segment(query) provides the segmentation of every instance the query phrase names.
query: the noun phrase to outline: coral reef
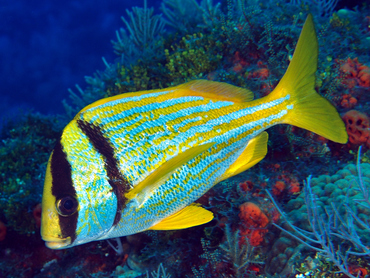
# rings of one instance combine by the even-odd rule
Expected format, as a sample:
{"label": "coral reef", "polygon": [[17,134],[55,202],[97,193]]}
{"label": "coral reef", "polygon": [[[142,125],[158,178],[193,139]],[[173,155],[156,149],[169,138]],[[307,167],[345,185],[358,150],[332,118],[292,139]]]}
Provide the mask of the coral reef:
{"label": "coral reef", "polygon": [[[305,191],[300,194],[297,198],[288,202],[286,208],[289,212],[284,218],[281,229],[287,233],[294,239],[325,258],[332,263],[343,273],[352,278],[356,277],[355,268],[352,264],[353,261],[362,256],[367,257],[369,253],[370,233],[369,225],[370,205],[369,193],[370,189],[370,164],[365,163],[361,164],[358,158],[357,166],[350,164],[332,176],[324,175],[312,179],[309,177],[305,185]],[[363,266],[369,267],[369,262],[364,261]],[[361,272],[360,267],[356,269]]]}
{"label": "coral reef", "polygon": [[[318,198],[316,202],[318,206],[319,214],[323,214],[325,210],[329,210],[333,205],[337,208],[340,215],[346,215],[347,213],[346,208],[349,204],[351,209],[358,218],[366,223],[366,222],[370,215],[370,210],[365,204],[360,202],[360,200],[365,201],[361,191],[358,190],[356,183],[357,170],[355,164],[350,164],[331,176],[327,175],[322,175],[316,178],[312,178],[310,183],[312,192]],[[305,204],[305,194],[303,191],[297,198],[288,202],[286,207],[289,212],[288,217],[294,221],[300,228],[307,230],[311,230],[310,225],[307,221],[307,204]],[[370,191],[370,164],[366,163],[360,164],[364,188]],[[370,234],[361,225],[354,223],[358,234],[366,244],[370,244]]]}
{"label": "coral reef", "polygon": [[42,191],[44,174],[48,158],[63,124],[58,122],[57,118],[51,117],[47,117],[36,114],[29,114],[24,116],[21,120],[14,122],[10,122],[5,126],[1,135],[0,150],[0,182],[1,200],[0,204],[1,218],[6,224],[8,231],[14,231],[21,234],[33,234],[36,232],[35,221],[32,214],[33,207],[40,203]]}
{"label": "coral reef", "polygon": [[[354,152],[360,144],[364,149],[363,162],[369,162],[370,151],[369,114],[370,109],[369,72],[370,34],[368,16],[370,8],[368,4],[353,10],[343,9],[335,12],[336,1],[262,1],[231,0],[215,4],[210,0],[163,0],[161,7],[162,15],[157,14],[144,2],[144,8],[136,7],[126,11],[122,28],[116,34],[116,41],[111,41],[118,59],[109,62],[103,59],[106,68],[86,78],[87,88],[76,86],[77,92],[70,90],[70,100],[64,102],[66,114],[56,117],[28,113],[19,120],[5,125],[0,136],[0,200],[0,276],[10,277],[96,277],[304,277],[298,275],[345,277],[337,270],[338,262],[349,275],[365,276],[369,271],[369,257],[348,253],[348,260],[344,262],[343,257],[326,257],[328,244],[321,247],[318,241],[313,243],[303,236],[295,233],[289,222],[307,237],[318,231],[317,227],[308,221],[314,212],[331,224],[328,212],[334,215],[346,233],[341,238],[331,235],[333,246],[344,253],[351,247],[355,254],[365,251],[348,238],[354,235],[368,249],[370,238],[367,228],[370,211],[355,181],[358,176],[354,162]],[[48,250],[39,237],[41,192],[46,164],[52,148],[64,125],[81,109],[97,99],[135,91],[163,88],[199,78],[225,82],[251,89],[257,98],[269,94],[276,85],[288,66],[304,20],[309,12],[313,13],[320,46],[316,88],[320,94],[329,99],[342,115],[349,135],[349,143],[344,146],[329,141],[310,132],[294,127],[278,126],[269,130],[269,151],[265,159],[246,172],[218,184],[197,201],[214,213],[215,219],[206,225],[178,231],[149,231],[119,239],[115,245],[108,241],[94,242],[62,251]],[[363,187],[369,190],[370,164],[361,163]],[[284,212],[278,212],[266,190],[279,202]],[[317,177],[304,184],[302,180],[311,174]],[[352,229],[345,229],[345,220],[352,221]],[[276,226],[280,226],[293,236],[284,233]],[[316,197],[307,201],[307,195]]]}
{"label": "coral reef", "polygon": [[172,50],[171,53],[167,48],[165,51],[166,59],[167,63],[165,65],[168,70],[168,76],[169,84],[176,85],[192,79],[201,78],[215,70],[219,67],[219,63],[223,57],[220,53],[222,53],[222,43],[219,41],[214,41],[211,36],[199,33],[189,36],[183,37],[180,43],[175,46],[171,46]]}
{"label": "coral reef", "polygon": [[349,58],[345,62],[341,62],[340,70],[342,74],[342,78],[344,79],[343,83],[350,89],[354,88],[355,86],[366,87],[370,87],[370,69],[368,66],[364,65],[359,62],[357,57],[353,59]]}

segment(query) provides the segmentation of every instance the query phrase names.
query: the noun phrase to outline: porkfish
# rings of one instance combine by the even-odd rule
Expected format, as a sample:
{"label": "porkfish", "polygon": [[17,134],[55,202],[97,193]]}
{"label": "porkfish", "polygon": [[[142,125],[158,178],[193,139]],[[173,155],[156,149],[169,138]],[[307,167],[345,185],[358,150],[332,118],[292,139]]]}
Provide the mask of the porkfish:
{"label": "porkfish", "polygon": [[310,14],[304,25],[293,56],[287,71],[274,90],[267,96],[254,100],[252,91],[224,83],[201,80],[196,80],[177,86],[163,89],[124,94],[100,100],[82,109],[65,128],[48,161],[42,200],[42,216],[41,235],[49,248],[62,249],[93,241],[125,236],[148,230],[163,230],[184,229],[209,222],[214,217],[211,212],[194,203],[213,186],[221,181],[245,171],[263,159],[267,152],[268,133],[264,130],[278,124],[289,124],[309,130],[335,142],[347,143],[347,135],[344,124],[335,108],[314,90],[318,56],[318,44],[312,18]]}

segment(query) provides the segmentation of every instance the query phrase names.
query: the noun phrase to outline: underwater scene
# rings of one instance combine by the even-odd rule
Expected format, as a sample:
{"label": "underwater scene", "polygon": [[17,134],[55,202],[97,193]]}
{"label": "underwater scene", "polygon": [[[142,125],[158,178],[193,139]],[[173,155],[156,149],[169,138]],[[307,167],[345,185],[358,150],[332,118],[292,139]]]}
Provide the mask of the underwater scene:
{"label": "underwater scene", "polygon": [[337,0],[221,0],[63,1],[0,1],[1,92],[0,106],[0,277],[172,277],[256,277],[260,278],[297,277],[370,277],[370,2]]}

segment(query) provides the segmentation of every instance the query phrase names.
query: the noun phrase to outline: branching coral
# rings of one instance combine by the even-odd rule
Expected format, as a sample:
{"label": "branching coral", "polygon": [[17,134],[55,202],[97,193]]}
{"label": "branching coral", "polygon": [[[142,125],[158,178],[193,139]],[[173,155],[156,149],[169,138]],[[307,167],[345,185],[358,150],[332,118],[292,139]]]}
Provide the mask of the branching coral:
{"label": "branching coral", "polygon": [[147,273],[147,278],[170,278],[171,276],[170,274],[166,273],[166,269],[164,268],[162,262],[160,265],[159,263],[158,269],[156,271],[152,271],[150,274],[150,276],[148,272]]}
{"label": "branching coral", "polygon": [[[370,256],[370,249],[368,246],[370,234],[370,224],[368,220],[368,215],[370,214],[369,181],[368,177],[363,176],[360,163],[360,149],[359,151],[357,165],[357,178],[353,177],[354,185],[348,184],[347,193],[343,196],[338,196],[335,190],[336,184],[329,184],[325,187],[325,191],[331,192],[331,195],[338,197],[336,202],[331,202],[331,206],[325,206],[311,188],[311,177],[308,178],[304,187],[304,193],[306,212],[305,216],[308,221],[308,229],[303,229],[296,226],[287,217],[278,207],[276,203],[275,204],[290,230],[284,228],[275,224],[279,228],[300,242],[307,246],[332,262],[339,268],[341,272],[352,278],[356,277],[351,270],[347,260],[351,256]],[[366,164],[367,176],[369,169]],[[274,202],[273,197],[269,194],[270,198]],[[358,215],[361,210],[362,216]],[[355,199],[352,194],[356,194]]]}
{"label": "branching coral", "polygon": [[189,33],[187,32],[193,32],[195,27],[202,21],[202,10],[200,6],[196,0],[164,0],[161,5],[161,9],[165,15],[167,19],[166,18],[166,23],[181,32]]}
{"label": "branching coral", "polygon": [[245,244],[239,245],[240,237],[239,232],[232,232],[231,227],[226,225],[225,231],[226,237],[226,241],[220,245],[221,249],[225,252],[226,257],[229,262],[232,263],[233,269],[235,273],[235,277],[245,277],[246,274],[250,265],[253,264],[261,265],[264,262],[259,261],[255,251],[255,247],[249,244]]}
{"label": "branching coral", "polygon": [[216,26],[219,21],[219,17],[221,12],[220,6],[221,8],[221,3],[217,3],[214,7],[212,0],[203,0],[201,3],[200,7],[203,13],[202,14],[204,24],[199,25],[204,28]]}
{"label": "branching coral", "polygon": [[330,16],[333,12],[335,8],[339,1],[340,0],[315,0],[311,1],[307,0],[291,0],[290,2],[296,5],[310,5],[313,11],[315,11],[318,16]]}
{"label": "branching coral", "polygon": [[152,8],[147,8],[147,1],[145,0],[144,3],[144,8],[133,7],[131,12],[127,10],[125,11],[130,19],[130,22],[123,17],[121,17],[129,33],[128,37],[124,28],[116,32],[117,42],[112,41],[116,54],[123,56],[122,59],[131,63],[135,62],[135,59],[141,58],[150,59],[161,46],[161,42],[159,41],[159,37],[164,31],[165,23],[161,16],[162,15],[153,15],[154,9]]}

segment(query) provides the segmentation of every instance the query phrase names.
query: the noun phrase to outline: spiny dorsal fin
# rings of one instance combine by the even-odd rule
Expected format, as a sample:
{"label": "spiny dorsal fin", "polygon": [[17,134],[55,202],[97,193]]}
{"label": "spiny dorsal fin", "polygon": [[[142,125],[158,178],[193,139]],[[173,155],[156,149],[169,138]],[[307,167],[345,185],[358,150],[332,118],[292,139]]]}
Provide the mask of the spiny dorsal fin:
{"label": "spiny dorsal fin", "polygon": [[206,144],[200,145],[189,149],[167,161],[163,164],[127,193],[124,195],[127,199],[131,200],[135,198],[138,204],[138,207],[142,206],[145,201],[150,197],[150,193],[160,186],[164,180],[165,180],[171,175],[180,167],[197,156],[205,151],[214,145],[214,143],[208,143]]}
{"label": "spiny dorsal fin", "polygon": [[174,89],[179,89],[179,94],[194,96],[200,96],[212,99],[222,100],[226,101],[230,101],[236,103],[240,103],[247,102],[253,100],[254,96],[252,92],[246,89],[225,83],[213,81],[203,80],[194,80],[180,85],[173,88]]}
{"label": "spiny dorsal fin", "polygon": [[213,213],[199,206],[199,204],[193,203],[176,213],[164,219],[160,222],[148,229],[151,230],[172,230],[183,229],[204,224],[212,220],[213,218]]}

